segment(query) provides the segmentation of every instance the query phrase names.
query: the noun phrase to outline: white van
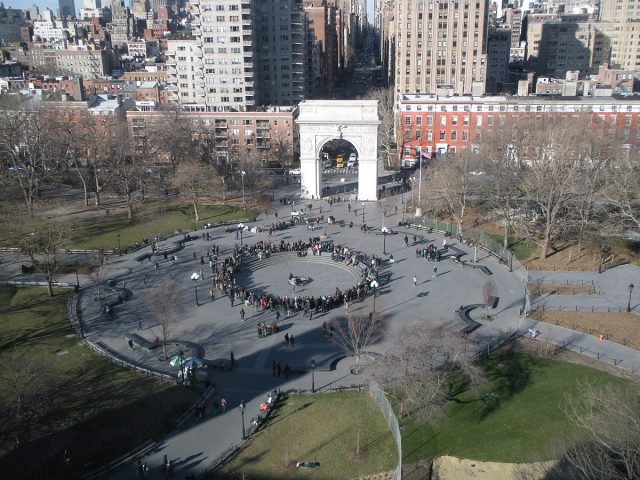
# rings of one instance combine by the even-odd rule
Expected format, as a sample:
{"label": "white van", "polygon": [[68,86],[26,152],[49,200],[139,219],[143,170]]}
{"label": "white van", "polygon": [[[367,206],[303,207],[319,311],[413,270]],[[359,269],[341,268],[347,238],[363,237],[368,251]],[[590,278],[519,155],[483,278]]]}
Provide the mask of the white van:
{"label": "white van", "polygon": [[347,168],[351,168],[355,166],[357,163],[357,158],[355,153],[351,153],[348,160],[347,164]]}

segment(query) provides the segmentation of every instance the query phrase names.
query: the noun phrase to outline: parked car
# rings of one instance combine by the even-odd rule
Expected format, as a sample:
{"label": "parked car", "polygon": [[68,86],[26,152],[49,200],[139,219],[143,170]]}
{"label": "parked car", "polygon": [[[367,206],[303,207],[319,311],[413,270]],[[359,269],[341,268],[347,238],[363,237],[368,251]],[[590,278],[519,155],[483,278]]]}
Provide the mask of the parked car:
{"label": "parked car", "polygon": [[301,174],[301,170],[300,168],[296,168],[294,169],[290,169],[289,171],[289,175],[299,175]]}

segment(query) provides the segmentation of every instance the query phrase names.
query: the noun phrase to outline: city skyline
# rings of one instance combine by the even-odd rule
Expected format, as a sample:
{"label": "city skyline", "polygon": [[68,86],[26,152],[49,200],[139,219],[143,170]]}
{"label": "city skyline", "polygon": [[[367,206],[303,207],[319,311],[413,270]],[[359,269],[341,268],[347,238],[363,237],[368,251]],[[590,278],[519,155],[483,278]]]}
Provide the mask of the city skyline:
{"label": "city skyline", "polygon": [[[41,10],[47,7],[55,13],[58,9],[58,0],[43,0],[36,2],[28,0],[13,0],[9,1],[5,1],[4,4],[6,8],[15,8],[23,10],[28,10],[35,4]],[[367,3],[367,14],[369,19],[374,18],[374,2],[370,0]],[[83,1],[79,0],[79,2],[75,5],[76,9],[76,16],[79,10],[83,5]]]}

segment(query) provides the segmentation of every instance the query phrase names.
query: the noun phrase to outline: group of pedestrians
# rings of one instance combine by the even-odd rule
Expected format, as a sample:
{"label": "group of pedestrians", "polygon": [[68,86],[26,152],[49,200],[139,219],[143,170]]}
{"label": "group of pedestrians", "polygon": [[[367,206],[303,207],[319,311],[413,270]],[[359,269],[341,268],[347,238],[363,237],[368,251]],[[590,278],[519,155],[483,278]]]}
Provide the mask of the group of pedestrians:
{"label": "group of pedestrians", "polygon": [[288,363],[285,363],[284,367],[283,368],[280,361],[276,362],[275,360],[272,360],[272,367],[273,377],[276,377],[281,378],[283,372],[286,380],[288,378],[291,371],[291,369]]}

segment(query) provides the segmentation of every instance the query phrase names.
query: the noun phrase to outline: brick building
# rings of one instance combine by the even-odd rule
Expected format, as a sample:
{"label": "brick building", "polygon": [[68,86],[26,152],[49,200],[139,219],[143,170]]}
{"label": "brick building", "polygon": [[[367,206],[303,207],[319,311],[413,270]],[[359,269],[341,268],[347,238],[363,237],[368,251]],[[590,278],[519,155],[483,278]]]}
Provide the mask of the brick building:
{"label": "brick building", "polygon": [[[295,109],[291,107],[272,107],[264,111],[254,112],[194,112],[186,111],[180,112],[185,121],[191,124],[194,138],[209,140],[212,155],[218,163],[228,163],[240,151],[256,152],[264,161],[276,160],[288,165],[292,162],[294,155],[294,119]],[[127,121],[130,134],[134,139],[146,135],[145,130],[152,127],[167,112],[157,111],[127,111]]]}
{"label": "brick building", "polygon": [[502,96],[480,97],[465,96],[445,97],[423,94],[404,94],[399,103],[397,137],[400,160],[405,165],[415,161],[420,155],[429,156],[434,153],[455,153],[478,144],[489,130],[506,126],[509,117],[548,118],[552,117],[554,122],[587,114],[591,116],[592,123],[613,126],[619,129],[621,139],[630,143],[640,142],[640,99],[632,97],[516,97]]}

